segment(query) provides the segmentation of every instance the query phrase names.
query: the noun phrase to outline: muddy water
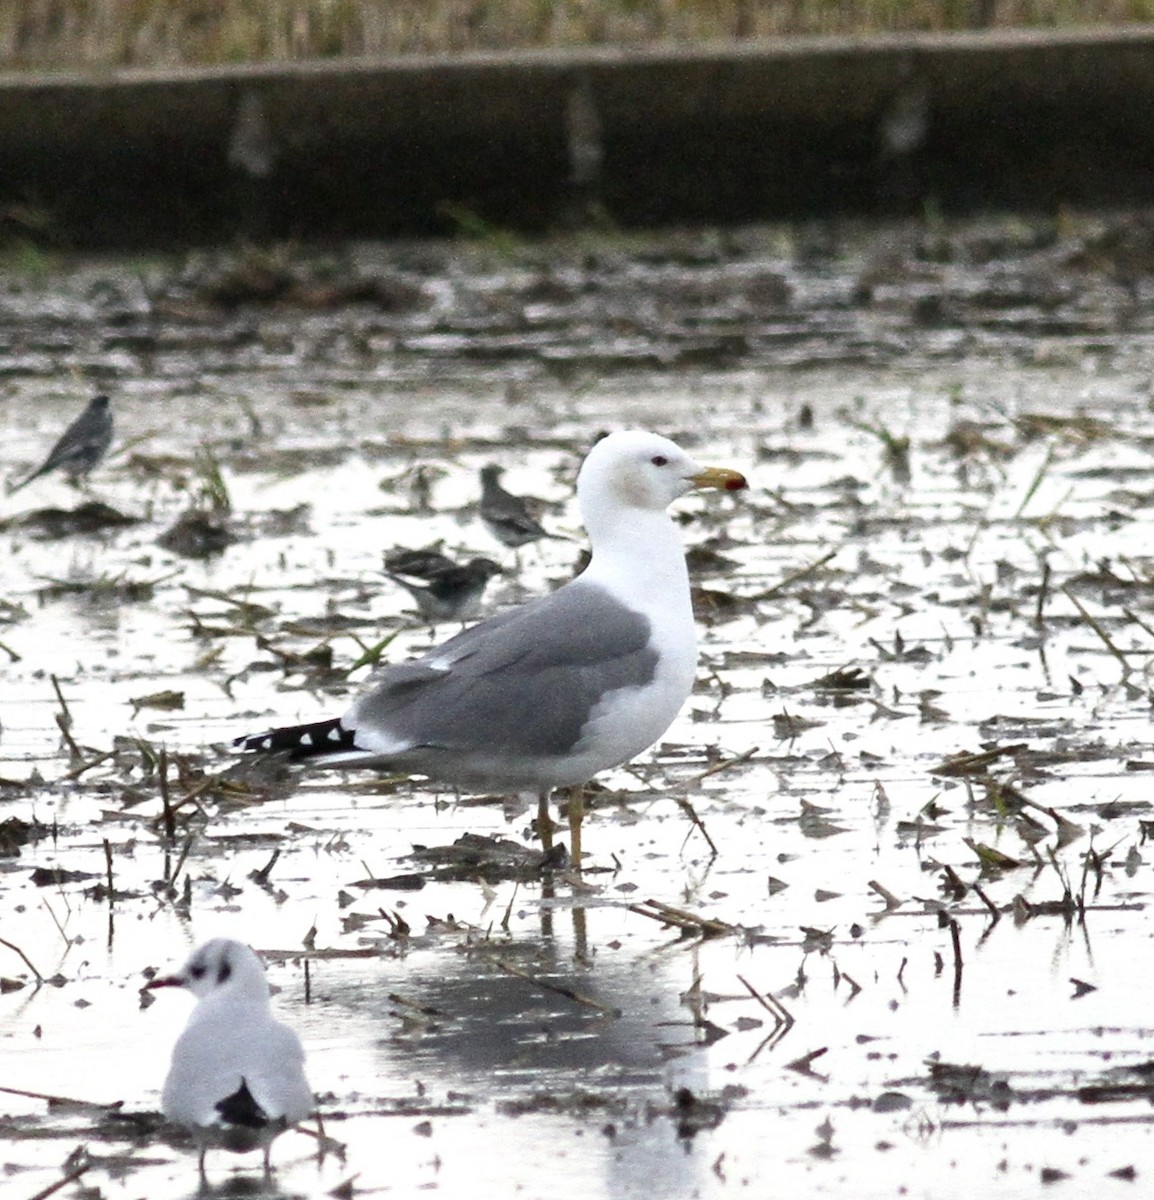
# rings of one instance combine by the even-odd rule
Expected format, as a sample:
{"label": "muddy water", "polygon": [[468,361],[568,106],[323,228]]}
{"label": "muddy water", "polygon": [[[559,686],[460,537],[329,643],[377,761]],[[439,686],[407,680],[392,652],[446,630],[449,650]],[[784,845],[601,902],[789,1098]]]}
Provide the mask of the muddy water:
{"label": "muddy water", "polygon": [[[266,953],[278,1014],[301,1032],[329,1143],[292,1131],[275,1144],[273,1194],[570,1195],[1036,1196],[1040,1185],[1125,1196],[1153,1172],[1148,1004],[1151,649],[1151,337],[1141,221],[1072,230],[1004,223],[953,230],[772,230],[528,246],[346,248],[329,256],[209,257],[189,263],[37,263],[8,273],[0,315],[5,340],[0,470],[11,479],[33,466],[94,387],[113,393],[118,440],[85,497],[51,476],[0,502],[0,815],[7,853],[0,861],[0,1140],[8,1191],[26,1197],[85,1167],[66,1194],[186,1196],[198,1189],[194,1160],[155,1119],[168,1050],[189,1009],[183,995],[142,1002],[145,975],[221,931]],[[384,550],[430,544],[499,557],[507,569],[486,595],[493,610],[567,579],[581,548],[571,484],[582,450],[599,428],[653,426],[751,477],[750,493],[678,504],[695,557],[703,650],[696,693],[664,742],[591,794],[583,875],[511,862],[534,846],[529,813],[507,798],[453,795],[418,781],[238,769],[228,739],[252,729],[338,710],[367,676],[366,647],[397,660],[430,644],[407,596],[380,575]],[[508,486],[544,499],[543,522],[562,538],[506,553],[476,520],[477,468],[502,463]],[[135,521],[98,531],[65,533],[42,512],[96,500]],[[413,849],[451,847],[465,834],[514,843],[496,869]],[[217,1153],[209,1177],[224,1195],[261,1190],[259,1163]],[[188,511],[224,548],[197,558],[164,534]]]}

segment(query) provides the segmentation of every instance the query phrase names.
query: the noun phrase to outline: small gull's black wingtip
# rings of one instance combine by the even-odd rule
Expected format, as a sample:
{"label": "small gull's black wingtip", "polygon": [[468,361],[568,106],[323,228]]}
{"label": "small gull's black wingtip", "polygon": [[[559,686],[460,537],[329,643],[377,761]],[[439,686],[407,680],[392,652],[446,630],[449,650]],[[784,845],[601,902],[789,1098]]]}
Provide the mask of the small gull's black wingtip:
{"label": "small gull's black wingtip", "polygon": [[216,1102],[214,1107],[220,1115],[222,1121],[227,1124],[249,1129],[264,1129],[270,1122],[269,1116],[253,1096],[244,1077],[242,1075],[240,1087],[232,1094]]}

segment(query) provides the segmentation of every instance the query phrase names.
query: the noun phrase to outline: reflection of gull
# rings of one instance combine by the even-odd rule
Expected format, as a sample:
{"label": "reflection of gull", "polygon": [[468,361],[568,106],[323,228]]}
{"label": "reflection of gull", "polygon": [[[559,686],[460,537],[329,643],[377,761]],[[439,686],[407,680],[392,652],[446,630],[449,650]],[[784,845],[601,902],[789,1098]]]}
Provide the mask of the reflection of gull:
{"label": "reflection of gull", "polygon": [[[687,1086],[698,1097],[711,1094],[714,1059],[682,995],[697,976],[697,952],[682,943],[654,953],[641,949],[618,908],[588,909],[592,952],[588,955],[560,929],[556,938],[515,937],[458,955],[414,945],[406,956],[405,995],[419,1001],[419,1010],[406,1006],[403,1018],[381,1000],[396,986],[387,962],[326,963],[325,990],[341,1044],[367,1047],[369,1074],[378,1081],[420,1078],[425,1096],[466,1093],[475,1115],[461,1118],[462,1128],[479,1121],[483,1135],[498,1144],[517,1146],[519,1155],[502,1165],[480,1155],[472,1195],[546,1195],[540,1171],[557,1162],[555,1131],[566,1131],[565,1165],[582,1186],[564,1189],[568,1194],[595,1197],[720,1196],[699,1179],[717,1155],[682,1154],[675,1144],[680,1117],[674,1110],[674,1090]],[[356,1109],[358,1102],[379,1111],[380,1101],[355,1096],[341,1107]],[[598,1129],[605,1131],[598,1150],[591,1143]],[[723,1083],[742,1078],[722,1072]]]}
{"label": "reflection of gull", "polygon": [[604,155],[603,131],[592,84],[587,76],[582,76],[570,91],[566,104],[566,124],[567,142],[573,183],[578,186],[595,187],[600,179]]}
{"label": "reflection of gull", "polygon": [[56,469],[63,469],[74,484],[81,478],[87,476],[102,459],[110,446],[113,434],[113,420],[109,407],[110,401],[107,395],[97,395],[59,438],[42,465],[9,490],[14,493],[37,478]]}
{"label": "reflection of gull", "polygon": [[[696,641],[683,546],[666,506],[692,488],[742,489],[746,481],[734,471],[702,467],[671,441],[650,433],[629,430],[609,435],[594,446],[582,466],[576,490],[593,553],[585,572],[553,593],[480,623],[412,662],[389,666],[342,717],[241,739],[247,750],[285,750],[337,765],[381,766],[421,774],[460,787],[537,793],[546,827],[545,803],[551,788],[583,784],[598,772],[633,758],[664,734],[690,692],[696,667]],[[580,804],[570,806],[572,833],[579,833]]]}
{"label": "reflection of gull", "polygon": [[154,978],[147,987],[183,986],[189,989],[199,1001],[175,1046],[162,1097],[162,1110],[172,1122],[190,1129],[200,1148],[199,1167],[203,1176],[205,1153],[210,1144],[241,1152],[262,1148],[267,1173],[271,1143],[279,1133],[307,1117],[315,1105],[303,1069],[304,1053],[296,1033],[274,1020],[270,1012],[268,987],[261,961],[250,948],[236,940],[217,938],[200,947],[177,974]]}
{"label": "reflection of gull", "polygon": [[269,123],[261,94],[254,90],[247,90],[242,94],[227,151],[227,159],[230,165],[254,179],[266,179],[272,174],[278,154],[278,148]]}
{"label": "reflection of gull", "polygon": [[879,120],[879,135],[882,157],[902,158],[910,155],[923,147],[930,122],[931,96],[928,86],[923,82],[913,82],[906,85],[891,98]]}

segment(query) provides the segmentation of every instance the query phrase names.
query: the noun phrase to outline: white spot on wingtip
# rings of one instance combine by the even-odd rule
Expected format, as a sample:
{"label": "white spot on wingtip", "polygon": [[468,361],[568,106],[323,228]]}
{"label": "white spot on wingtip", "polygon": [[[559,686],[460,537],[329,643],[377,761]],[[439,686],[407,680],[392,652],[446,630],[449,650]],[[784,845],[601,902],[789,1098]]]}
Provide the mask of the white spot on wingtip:
{"label": "white spot on wingtip", "polygon": [[311,746],[313,743],[312,735],[307,732],[301,735],[299,739],[298,745],[303,746]]}
{"label": "white spot on wingtip", "polygon": [[334,741],[339,743],[341,740],[341,732],[337,726],[333,726],[329,731],[328,736],[329,740]]}

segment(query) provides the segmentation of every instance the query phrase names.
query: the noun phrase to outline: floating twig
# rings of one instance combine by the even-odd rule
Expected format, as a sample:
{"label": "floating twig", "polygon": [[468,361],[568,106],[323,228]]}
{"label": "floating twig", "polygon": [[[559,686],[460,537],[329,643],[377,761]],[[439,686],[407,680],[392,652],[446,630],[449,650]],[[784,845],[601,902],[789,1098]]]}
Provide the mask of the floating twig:
{"label": "floating twig", "polygon": [[89,1161],[85,1161],[73,1167],[54,1183],[34,1194],[29,1200],[45,1200],[78,1179],[92,1167],[93,1163]]}
{"label": "floating twig", "polygon": [[272,870],[281,855],[281,848],[276,848],[267,863],[262,867],[250,873],[249,878],[262,887],[267,885]]}
{"label": "floating twig", "polygon": [[69,721],[65,713],[57,713],[54,718],[71,757],[74,761],[83,758],[83,751],[71,734],[69,727]]}
{"label": "floating twig", "polygon": [[692,786],[700,783],[707,778],[750,761],[759,752],[759,747],[755,746],[739,754],[713,764],[690,779],[687,786]]}
{"label": "floating twig", "polygon": [[834,558],[840,551],[840,547],[829,551],[817,560],[789,574],[767,589],[757,594],[753,599],[759,601],[771,598],[776,594],[796,582],[808,577]]}
{"label": "floating twig", "polygon": [[1123,670],[1123,680],[1127,679],[1131,670],[1131,666],[1124,653],[1114,643],[1100,623],[1089,613],[1069,588],[1064,586],[1061,590],[1078,611],[1083,620],[1099,638],[1113,657],[1119,662]]}
{"label": "floating twig", "polygon": [[879,882],[871,879],[868,883],[868,887],[880,896],[885,904],[886,910],[893,911],[900,907],[904,902],[886,888]]}
{"label": "floating twig", "polygon": [[115,897],[113,867],[113,857],[111,845],[108,838],[102,839],[106,866],[108,899],[110,908],[114,902]]}
{"label": "floating twig", "polygon": [[65,1106],[77,1108],[93,1108],[105,1110],[116,1110],[122,1107],[124,1101],[104,1102],[81,1100],[56,1094],[42,1093],[34,1091],[6,1086],[0,1086],[0,1093],[8,1094],[32,1099],[41,1100],[51,1105]]}
{"label": "floating twig", "polygon": [[[115,757],[116,750],[109,750],[94,754],[93,756],[80,763],[63,775],[61,779],[67,781],[75,780],[92,769],[110,759]],[[72,747],[76,747],[76,755],[83,757],[82,753],[71,738],[65,733],[66,742]],[[60,720],[59,713],[56,720]]]}
{"label": "floating twig", "polygon": [[56,697],[60,706],[62,718],[65,724],[70,727],[72,723],[72,717],[68,706],[63,694],[58,680],[55,674],[51,674],[50,678]]}
{"label": "floating twig", "polygon": [[539,989],[558,994],[579,1004],[607,1015],[616,1017],[621,1015],[619,1009],[611,1008],[571,988],[542,979],[531,974],[502,960],[494,959],[495,965],[504,972],[526,981]]}
{"label": "floating twig", "polygon": [[736,927],[724,921],[699,916],[656,900],[650,899],[641,904],[629,905],[628,910],[691,933],[697,933],[704,937],[721,936],[733,933]]}
{"label": "floating twig", "polygon": [[[675,795],[674,799],[678,806],[689,818],[693,827],[699,830],[709,846],[713,858],[717,857],[719,852],[705,825],[688,799],[680,795]],[[690,835],[686,834],[686,842]]]}
{"label": "floating twig", "polygon": [[43,984],[44,978],[20,947],[0,937],[0,944],[17,954],[32,972],[36,979],[38,985]]}
{"label": "floating twig", "polygon": [[950,931],[954,962],[953,1005],[956,1009],[960,1005],[963,964],[963,959],[960,938],[960,927],[958,921],[947,914],[943,913],[940,916],[941,921],[948,926]]}
{"label": "floating twig", "polygon": [[769,992],[763,994],[758,992],[742,975],[736,976],[750,994],[773,1018],[776,1025],[786,1030],[790,1029],[794,1025],[795,1020],[789,1011],[773,993]]}
{"label": "floating twig", "polygon": [[519,884],[515,881],[513,889],[507,906],[500,924],[500,928],[507,933],[509,932],[513,904],[518,891]]}
{"label": "floating twig", "polygon": [[177,879],[183,867],[192,847],[194,840],[194,835],[191,834],[186,838],[175,868],[172,873],[168,881],[170,887],[174,887]]}
{"label": "floating twig", "polygon": [[324,1132],[324,1128],[321,1122],[319,1114],[314,1114],[318,1126],[315,1131],[302,1123],[294,1127],[295,1131],[313,1139],[317,1142],[319,1151],[330,1151],[342,1157],[347,1149],[347,1145],[332,1138]]}
{"label": "floating twig", "polygon": [[1027,743],[1018,742],[979,752],[965,752],[951,756],[929,769],[931,774],[950,777],[983,774],[989,766],[1000,758],[1017,753],[1027,748]]}
{"label": "floating twig", "polygon": [[391,913],[382,908],[378,908],[379,914],[388,926],[388,933],[391,938],[398,940],[407,937],[411,932],[411,925],[395,910]]}
{"label": "floating twig", "polygon": [[172,807],[168,779],[168,766],[167,751],[165,746],[161,746],[158,753],[157,768],[158,785],[163,807],[163,821],[166,840],[171,842],[175,836],[175,815]]}
{"label": "floating twig", "polygon": [[993,923],[999,921],[1001,916],[1001,912],[985,893],[979,885],[975,882],[970,885],[971,890],[977,895],[990,913]]}
{"label": "floating twig", "polygon": [[1048,559],[1042,559],[1042,574],[1037,597],[1034,622],[1036,627],[1041,628],[1044,624],[1044,608],[1049,596],[1051,575],[1051,567]]}

